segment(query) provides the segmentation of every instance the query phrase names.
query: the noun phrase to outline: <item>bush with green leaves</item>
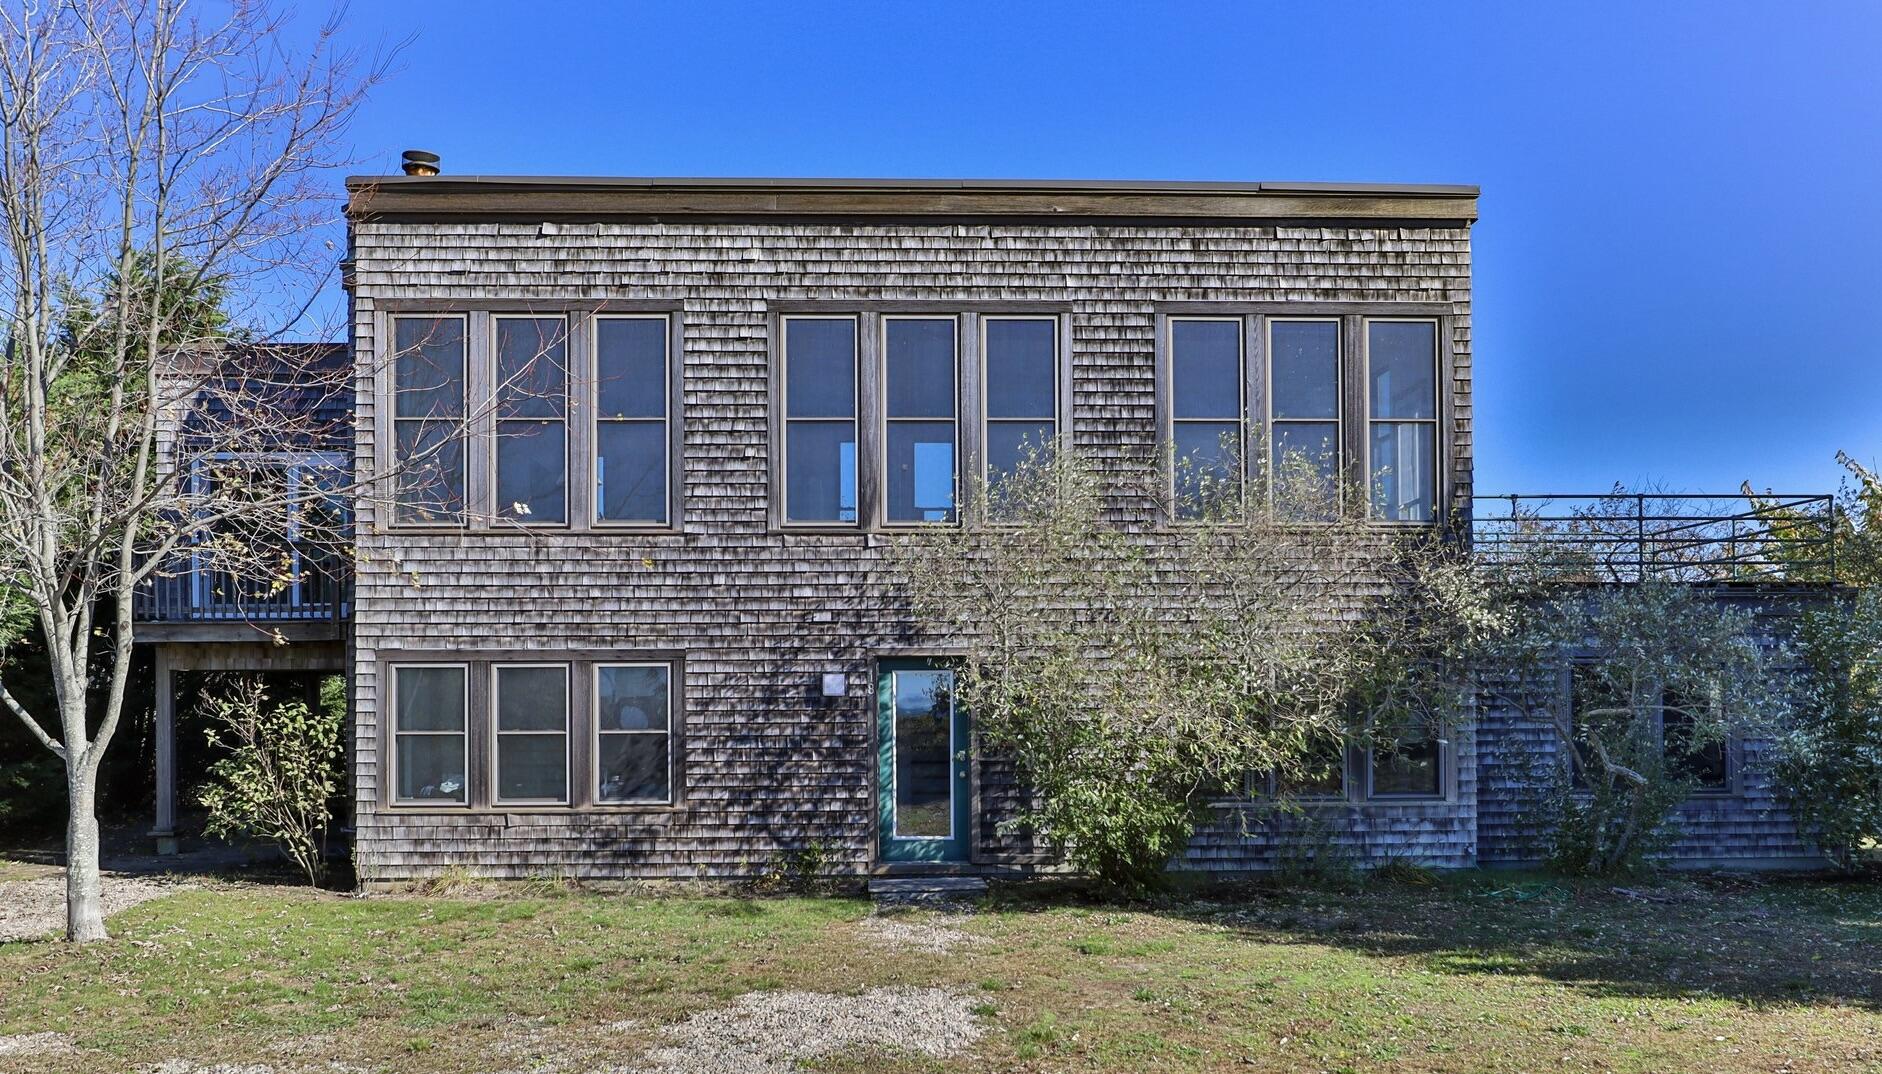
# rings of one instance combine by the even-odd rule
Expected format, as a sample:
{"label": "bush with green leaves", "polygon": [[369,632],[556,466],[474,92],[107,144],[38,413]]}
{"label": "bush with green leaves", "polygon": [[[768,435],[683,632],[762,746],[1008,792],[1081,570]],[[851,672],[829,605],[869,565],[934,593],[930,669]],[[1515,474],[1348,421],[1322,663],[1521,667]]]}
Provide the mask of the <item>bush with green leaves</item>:
{"label": "bush with green leaves", "polygon": [[[1334,499],[1321,487],[1298,496],[1243,496],[1240,482],[1178,469],[1174,503],[1156,465],[1124,469],[1065,450],[1025,458],[993,488],[971,489],[964,508],[969,517],[994,524],[931,528],[897,541],[892,559],[919,635],[958,650],[956,697],[974,716],[980,751],[1012,762],[1030,791],[1031,806],[1007,825],[1039,834],[1085,875],[1127,890],[1155,884],[1223,797],[1241,795],[1250,776],[1273,772],[1284,784],[1305,778],[1328,741],[1345,742],[1356,725],[1403,725],[1409,714],[1456,712],[1458,675],[1396,676],[1387,684],[1377,669],[1421,664],[1433,632],[1422,617],[1390,614],[1403,580],[1433,553],[1431,542],[1386,533],[1358,518],[1327,511]],[[1146,520],[1177,515],[1181,526],[1133,524],[1129,510]],[[1361,694],[1377,703],[1375,712],[1354,710]]]}
{"label": "bush with green leaves", "polygon": [[327,839],[332,817],[332,804],[341,780],[342,739],[345,721],[344,680],[336,676],[322,682],[320,704],[311,708],[301,700],[275,701],[258,681],[246,677],[207,697],[204,706],[211,725],[207,733],[210,744],[229,751],[209,769],[209,781],[198,797],[209,814],[204,830],[210,835],[250,837],[274,842],[316,887],[325,878]]}
{"label": "bush with green leaves", "polygon": [[1843,595],[1801,618],[1794,645],[1797,661],[1796,720],[1777,740],[1776,780],[1793,810],[1827,856],[1842,869],[1855,868],[1864,850],[1882,842],[1882,588]]}
{"label": "bush with green leaves", "polygon": [[1736,736],[1769,733],[1782,726],[1789,708],[1789,694],[1753,612],[1722,600],[1709,589],[1651,576],[1639,582],[1548,588],[1512,587],[1505,599],[1509,619],[1482,652],[1488,697],[1548,731],[1551,750],[1528,770],[1542,785],[1541,806],[1531,821],[1543,831],[1549,859],[1560,871],[1605,876],[1637,870],[1675,834],[1671,815],[1696,786],[1686,764],[1692,755]]}

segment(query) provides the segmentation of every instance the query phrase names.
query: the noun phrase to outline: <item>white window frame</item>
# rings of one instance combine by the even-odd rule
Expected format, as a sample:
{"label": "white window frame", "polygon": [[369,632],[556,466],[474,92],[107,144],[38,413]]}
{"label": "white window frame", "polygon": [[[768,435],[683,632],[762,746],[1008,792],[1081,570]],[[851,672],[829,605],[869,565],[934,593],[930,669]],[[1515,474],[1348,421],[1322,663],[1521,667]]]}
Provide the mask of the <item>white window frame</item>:
{"label": "white window frame", "polygon": [[[1445,390],[1443,320],[1436,316],[1367,316],[1360,319],[1361,346],[1364,354],[1360,391],[1364,434],[1361,438],[1366,519],[1375,525],[1426,528],[1441,524],[1446,497],[1446,485],[1443,463],[1446,454],[1441,440]],[[1411,323],[1428,325],[1432,328],[1433,415],[1430,419],[1375,418],[1372,412],[1371,338],[1370,329],[1374,323]],[[1374,474],[1372,454],[1372,436],[1374,425],[1429,425],[1432,430],[1430,464],[1432,468],[1431,517],[1426,520],[1392,520],[1378,513],[1374,500]]]}
{"label": "white window frame", "polygon": [[[426,312],[413,310],[393,312],[387,316],[387,352],[390,357],[386,370],[389,391],[385,399],[390,436],[386,446],[393,476],[389,510],[390,521],[393,526],[406,529],[466,529],[475,510],[471,470],[473,430],[471,416],[471,396],[473,351],[471,318],[467,312]],[[401,417],[397,414],[400,385],[398,375],[398,323],[402,320],[438,321],[455,320],[460,323],[463,355],[460,380],[460,414],[449,418]],[[400,496],[401,469],[405,463],[399,452],[399,430],[402,422],[456,421],[460,457],[460,507],[455,520],[401,518],[405,506]]]}
{"label": "white window frame", "polygon": [[[676,704],[675,665],[669,661],[595,661],[590,666],[590,700],[589,709],[591,742],[588,788],[594,806],[600,808],[671,805],[675,802],[675,783],[678,775],[675,762],[677,730],[675,715]],[[663,798],[604,798],[601,791],[600,768],[601,741],[604,735],[657,735],[666,735],[667,795]],[[600,723],[599,708],[601,696],[599,681],[603,670],[618,668],[661,668],[667,675],[665,730],[641,729],[622,729],[604,730]]]}
{"label": "white window frame", "polygon": [[[573,800],[572,744],[573,734],[573,683],[569,664],[557,662],[524,662],[492,661],[490,665],[489,699],[488,703],[491,801],[494,806],[521,805],[550,806],[569,806]],[[562,740],[563,744],[564,794],[559,798],[506,798],[502,796],[501,744],[505,737],[539,737],[557,733],[549,731],[504,731],[500,724],[502,671],[507,669],[522,670],[547,668],[562,671],[564,696]]]}
{"label": "white window frame", "polygon": [[[664,529],[673,525],[674,501],[675,445],[673,440],[674,416],[674,318],[669,313],[598,313],[590,320],[587,371],[592,383],[589,431],[590,466],[588,476],[592,488],[589,526],[610,529]],[[656,320],[662,322],[664,345],[661,389],[663,418],[610,418],[602,416],[600,404],[600,326],[604,321]],[[653,424],[658,420],[665,457],[662,478],[664,492],[659,519],[609,519],[603,517],[599,432],[604,424]]]}
{"label": "white window frame", "polygon": [[[389,732],[387,742],[390,781],[389,798],[395,806],[460,810],[471,809],[472,803],[470,753],[472,697],[472,685],[469,663],[408,662],[387,665],[391,680],[387,698]],[[461,738],[463,746],[463,773],[465,783],[461,801],[400,797],[399,740],[402,735],[441,737],[454,734]],[[398,677],[404,669],[440,670],[454,669],[460,672],[463,683],[463,704],[459,731],[404,731],[400,726]]]}
{"label": "white window frame", "polygon": [[[977,346],[979,395],[976,415],[980,426],[978,476],[984,487],[991,488],[990,453],[990,430],[996,423],[1022,423],[1035,424],[1049,420],[1053,429],[1049,443],[1055,450],[1062,444],[1066,431],[1064,417],[1067,400],[1063,398],[1062,339],[1062,317],[1056,314],[986,314],[979,317]],[[1052,327],[1052,387],[1053,399],[1051,413],[1044,417],[1009,417],[995,418],[988,416],[991,385],[987,331],[989,323],[1001,321],[1030,322],[1046,321]]]}
{"label": "white window frame", "polygon": [[[485,457],[489,468],[488,492],[492,523],[500,527],[520,526],[535,529],[567,529],[573,526],[574,482],[572,409],[575,401],[575,376],[573,318],[567,311],[545,312],[494,311],[489,314],[488,372],[490,418],[487,426],[489,441]],[[499,401],[505,388],[501,373],[502,322],[507,321],[534,321],[539,320],[561,321],[563,327],[562,342],[564,349],[562,416],[558,418],[504,418]],[[563,508],[561,521],[537,521],[530,517],[511,517],[500,496],[501,480],[500,450],[503,426],[507,423],[558,424],[562,427]]]}
{"label": "white window frame", "polygon": [[[778,340],[779,366],[777,383],[778,447],[777,511],[779,527],[786,529],[863,529],[866,522],[862,495],[865,446],[862,441],[863,370],[862,366],[864,318],[856,313],[809,314],[787,313],[778,317]],[[790,433],[793,422],[838,424],[847,419],[825,417],[793,418],[789,406],[789,351],[790,323],[801,320],[848,321],[853,326],[852,369],[852,414],[847,420],[851,427],[854,447],[853,486],[850,490],[855,518],[847,521],[840,519],[792,519],[789,498],[790,471],[789,448]],[[842,493],[839,489],[839,514]]]}
{"label": "white window frame", "polygon": [[[961,412],[961,390],[963,357],[961,316],[953,314],[883,314],[877,318],[879,368],[876,442],[879,447],[874,470],[879,489],[877,526],[884,529],[917,529],[925,527],[960,525],[962,520],[961,487],[963,444],[963,422]],[[889,430],[896,423],[938,423],[946,420],[953,428],[953,464],[950,491],[952,519],[934,520],[893,520],[889,519]],[[946,322],[952,326],[953,356],[949,397],[953,417],[949,419],[928,417],[902,418],[891,417],[888,412],[889,372],[888,336],[890,323],[900,321],[923,321]],[[859,441],[859,472],[862,446]]]}
{"label": "white window frame", "polygon": [[[1176,474],[1180,461],[1176,454],[1176,428],[1183,424],[1224,424],[1232,420],[1237,426],[1237,444],[1241,456],[1238,476],[1240,504],[1247,505],[1249,468],[1248,331],[1247,319],[1244,315],[1172,314],[1164,319],[1164,340],[1167,410],[1166,427],[1163,431],[1170,446],[1169,463],[1164,475],[1165,488],[1171,507],[1171,520],[1178,524],[1192,524],[1197,520],[1183,517],[1177,491]],[[1224,322],[1235,324],[1238,341],[1237,392],[1238,392],[1237,418],[1181,418],[1176,415],[1176,375],[1177,357],[1175,338],[1178,323]]]}
{"label": "white window frame", "polygon": [[[1339,315],[1271,315],[1262,317],[1263,367],[1261,428],[1267,456],[1260,464],[1267,475],[1265,495],[1270,511],[1273,507],[1275,431],[1280,424],[1318,425],[1330,423],[1334,426],[1334,519],[1344,517],[1349,506],[1346,502],[1347,466],[1345,407],[1347,377],[1346,330]],[[1274,411],[1274,358],[1273,325],[1277,323],[1304,323],[1329,324],[1333,327],[1336,347],[1335,380],[1335,412],[1332,418],[1276,418]]]}

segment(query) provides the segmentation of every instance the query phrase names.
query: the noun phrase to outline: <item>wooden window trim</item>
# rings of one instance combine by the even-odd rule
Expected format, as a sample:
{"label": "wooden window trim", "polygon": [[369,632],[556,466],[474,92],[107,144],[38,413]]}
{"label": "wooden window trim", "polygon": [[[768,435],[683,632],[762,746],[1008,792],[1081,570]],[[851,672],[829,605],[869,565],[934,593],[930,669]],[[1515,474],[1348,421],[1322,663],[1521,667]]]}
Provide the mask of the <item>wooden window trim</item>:
{"label": "wooden window trim", "polygon": [[[534,808],[567,807],[574,802],[573,740],[574,718],[572,665],[566,662],[506,662],[492,661],[487,664],[489,671],[489,744],[490,800],[493,807],[505,809],[513,807]],[[564,794],[561,799],[543,798],[505,799],[501,793],[501,744],[505,735],[545,735],[557,732],[527,731],[505,731],[497,724],[500,708],[502,671],[509,669],[536,669],[550,668],[562,671],[564,694],[562,736],[563,740]]]}
{"label": "wooden window trim", "polygon": [[[1354,508],[1348,501],[1347,491],[1350,456],[1346,443],[1348,421],[1345,402],[1345,388],[1350,378],[1347,334],[1341,317],[1332,315],[1253,315],[1260,346],[1259,376],[1261,405],[1258,437],[1264,449],[1259,464],[1269,476],[1264,492],[1267,509],[1273,511],[1273,477],[1274,429],[1281,424],[1325,424],[1330,420],[1334,426],[1336,499],[1334,510],[1337,517],[1343,517]],[[1277,323],[1333,324],[1336,341],[1335,384],[1336,414],[1330,419],[1276,418],[1274,414],[1273,355],[1273,326]],[[1315,519],[1300,519],[1295,521],[1303,525],[1317,524]]]}
{"label": "wooden window trim", "polygon": [[[489,435],[486,440],[488,477],[486,490],[488,529],[501,532],[508,530],[551,531],[576,529],[576,483],[573,463],[575,443],[576,343],[572,331],[572,317],[565,313],[543,313],[519,311],[490,311],[485,313],[489,326],[485,376],[490,388]],[[540,522],[503,516],[504,505],[496,501],[499,472],[500,440],[499,427],[507,421],[557,422],[562,425],[563,439],[562,468],[564,480],[563,520]],[[499,411],[496,395],[501,389],[499,334],[503,321],[560,320],[562,324],[564,379],[561,419],[505,419]]]}
{"label": "wooden window trim", "polygon": [[[968,446],[966,401],[970,398],[967,373],[967,338],[970,331],[977,332],[970,315],[910,312],[872,314],[878,361],[874,392],[873,441],[877,448],[871,470],[877,492],[870,528],[874,532],[895,533],[917,532],[938,527],[962,525],[965,513],[962,498]],[[941,321],[950,323],[953,335],[952,419],[946,419],[953,425],[955,445],[952,485],[953,519],[938,522],[888,519],[888,434],[890,423],[901,421],[937,422],[944,419],[924,418],[894,418],[888,414],[888,330],[892,321]],[[859,442],[858,478],[864,465]]]}
{"label": "wooden window trim", "polygon": [[[874,396],[874,377],[867,377],[867,354],[873,352],[872,334],[865,315],[851,310],[842,312],[827,310],[816,312],[784,312],[771,315],[771,362],[767,396],[771,415],[771,451],[769,509],[772,530],[795,533],[832,533],[857,534],[866,532],[874,500],[865,487],[874,484],[864,435],[874,422],[865,422],[864,402]],[[788,351],[786,335],[790,320],[849,320],[854,326],[854,400],[850,419],[855,446],[854,487],[856,520],[850,523],[839,520],[789,520],[787,437],[791,421],[786,394]],[[840,422],[842,418],[797,420]]]}
{"label": "wooden window trim", "polygon": [[[470,810],[476,800],[477,783],[471,762],[475,755],[472,748],[473,677],[470,664],[463,661],[400,661],[386,663],[382,680],[386,685],[383,694],[386,728],[382,753],[386,758],[387,775],[382,796],[387,805],[400,811],[437,812],[456,814]],[[458,735],[463,741],[464,801],[439,803],[426,799],[403,799],[398,796],[399,777],[398,738],[402,734]],[[464,703],[461,713],[461,732],[406,732],[399,729],[397,678],[402,669],[411,667],[430,669],[456,669],[462,674]]]}
{"label": "wooden window trim", "polygon": [[1458,742],[1453,728],[1432,729],[1433,738],[1437,747],[1437,792],[1381,792],[1376,789],[1377,745],[1362,747],[1364,771],[1363,789],[1366,801],[1376,803],[1455,803],[1457,795]]}
{"label": "wooden window trim", "polygon": [[397,329],[399,320],[458,320],[462,326],[463,356],[460,399],[462,413],[456,416],[462,470],[461,504],[457,522],[400,522],[399,477],[391,477],[390,486],[382,493],[387,515],[384,525],[402,531],[461,533],[470,527],[475,508],[472,442],[474,438],[472,400],[476,398],[473,382],[474,350],[472,316],[466,312],[425,307],[380,314],[374,328],[383,345],[382,371],[374,380],[379,389],[373,394],[377,413],[384,416],[378,424],[378,458],[387,461],[386,472],[396,475],[403,463],[398,451],[397,431],[400,421],[421,421],[429,419],[403,419],[398,416]]}
{"label": "wooden window trim", "polygon": [[1258,357],[1251,354],[1250,315],[1219,309],[1215,312],[1185,312],[1156,316],[1157,433],[1161,445],[1161,492],[1167,497],[1166,524],[1177,527],[1197,525],[1199,520],[1182,518],[1177,512],[1175,429],[1179,422],[1223,424],[1231,419],[1183,419],[1174,415],[1174,325],[1186,322],[1232,322],[1237,325],[1239,362],[1238,386],[1240,397],[1237,438],[1242,455],[1240,499],[1245,507],[1256,473],[1251,442],[1252,412],[1261,404],[1258,382],[1265,383],[1265,375],[1257,374]]}
{"label": "wooden window trim", "polygon": [[[1051,444],[1054,451],[1067,451],[1072,449],[1071,393],[1069,337],[1069,315],[1065,313],[1035,313],[1002,311],[968,315],[973,319],[974,362],[970,368],[975,377],[969,401],[975,440],[975,453],[966,463],[968,473],[984,487],[990,482],[987,455],[990,427],[997,421],[1052,421],[1054,429]],[[991,378],[987,368],[987,326],[995,321],[1050,321],[1053,331],[1053,411],[1049,418],[990,418],[989,411]],[[1002,525],[986,519],[966,520],[981,525]]]}
{"label": "wooden window trim", "polygon": [[[588,664],[589,694],[589,759],[584,796],[594,809],[629,810],[643,808],[671,808],[677,804],[679,795],[678,746],[679,739],[677,705],[679,694],[676,664],[663,660],[624,660],[620,661],[593,661]],[[667,741],[667,798],[661,799],[602,800],[600,793],[600,771],[599,758],[601,737],[606,734],[627,735],[665,734]],[[603,731],[599,723],[599,678],[603,668],[660,667],[667,671],[666,731],[636,730]]]}
{"label": "wooden window trim", "polygon": [[[1450,318],[1404,314],[1393,312],[1357,316],[1357,385],[1359,395],[1358,468],[1365,492],[1363,509],[1369,523],[1380,528],[1422,530],[1443,526],[1452,500],[1452,453],[1449,449],[1450,402],[1452,395]],[[1433,369],[1434,381],[1433,417],[1426,419],[1375,419],[1371,412],[1370,325],[1374,323],[1405,323],[1432,324],[1434,339]],[[1374,424],[1428,424],[1433,431],[1431,520],[1390,520],[1375,515],[1372,499],[1372,478],[1371,435]]]}
{"label": "wooden window trim", "polygon": [[[578,394],[585,417],[579,424],[587,437],[581,451],[571,453],[582,462],[583,524],[594,531],[637,534],[676,534],[683,531],[683,412],[684,392],[682,363],[675,358],[683,353],[683,318],[677,311],[656,311],[603,311],[586,318],[587,330],[584,344],[586,388]],[[599,429],[603,421],[618,420],[601,418],[599,403],[599,325],[600,320],[662,320],[665,324],[665,442],[667,446],[666,489],[663,520],[613,520],[600,518],[599,488],[594,465],[599,453]],[[646,422],[653,419],[627,419]]]}
{"label": "wooden window trim", "polygon": [[[391,460],[395,468],[393,322],[400,317],[459,317],[465,321],[465,512],[459,524],[399,522],[394,496],[384,496],[388,508],[374,513],[374,531],[410,535],[512,535],[535,532],[593,532],[625,536],[676,535],[683,532],[685,415],[684,411],[685,319],[683,304],[675,300],[571,299],[524,299],[482,297],[463,299],[388,299],[379,301],[371,318],[379,368],[373,371],[370,394],[376,414],[371,442],[377,460]],[[588,517],[595,513],[592,485],[592,379],[581,373],[584,355],[593,353],[590,339],[594,318],[609,315],[665,316],[668,320],[668,522],[662,525],[592,523]],[[486,466],[478,444],[488,444],[494,458],[494,401],[487,366],[494,371],[492,316],[566,317],[570,360],[567,414],[568,522],[561,524],[523,524],[494,517],[494,462]]]}
{"label": "wooden window trim", "polygon": [[[375,808],[391,816],[440,815],[486,817],[533,814],[552,816],[623,814],[656,818],[678,813],[688,807],[686,652],[663,649],[474,650],[470,651],[415,649],[386,652],[376,662],[379,721],[374,736],[383,764]],[[670,802],[601,803],[596,801],[590,779],[576,780],[574,774],[591,771],[595,764],[589,740],[594,736],[593,666],[600,665],[662,664],[669,668],[669,742]],[[481,670],[500,664],[565,665],[569,670],[570,786],[567,804],[500,803],[495,800],[493,752],[488,739],[495,737],[494,674]],[[466,801],[433,806],[422,800],[401,800],[396,797],[396,669],[402,667],[458,667],[466,677]]]}

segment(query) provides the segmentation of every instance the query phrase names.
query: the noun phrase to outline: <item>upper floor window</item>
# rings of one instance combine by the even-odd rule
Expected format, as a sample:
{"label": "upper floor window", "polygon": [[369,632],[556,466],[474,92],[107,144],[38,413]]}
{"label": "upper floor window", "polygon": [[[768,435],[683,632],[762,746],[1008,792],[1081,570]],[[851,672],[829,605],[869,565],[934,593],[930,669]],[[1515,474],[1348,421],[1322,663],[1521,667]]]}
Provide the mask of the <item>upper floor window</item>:
{"label": "upper floor window", "polygon": [[1174,475],[1175,512],[1178,518],[1200,518],[1240,504],[1245,469],[1246,419],[1243,320],[1239,318],[1174,318],[1169,325],[1170,375],[1169,391]]}
{"label": "upper floor window", "polygon": [[495,460],[497,517],[525,524],[559,524],[568,521],[568,385],[567,318],[499,315],[494,318],[496,361],[495,404],[496,431]]}
{"label": "upper floor window", "polygon": [[594,322],[595,445],[594,450],[595,518],[597,522],[667,524],[671,381],[669,322],[665,316],[601,315]]}
{"label": "upper floor window", "polygon": [[884,384],[884,517],[889,524],[952,521],[956,518],[958,369],[957,320],[952,317],[887,317],[883,319]]}
{"label": "upper floor window", "polygon": [[1375,518],[1397,522],[1428,522],[1435,519],[1438,483],[1436,470],[1438,361],[1437,326],[1432,320],[1367,320],[1367,384],[1369,439],[1367,475]]}
{"label": "upper floor window", "polygon": [[982,318],[985,398],[984,454],[984,479],[996,492],[1001,480],[1029,462],[1041,460],[1059,438],[1060,401],[1057,318],[1047,317],[991,316]]}
{"label": "upper floor window", "polygon": [[393,319],[393,465],[395,469],[396,522],[458,524],[463,521],[466,501],[464,433],[467,416],[467,319],[461,315],[441,316],[401,316]]}
{"label": "upper floor window", "polygon": [[1342,480],[1341,365],[1340,322],[1335,319],[1272,319],[1268,323],[1269,483],[1271,499],[1278,514],[1309,519],[1327,519],[1337,514],[1340,504],[1339,488]]}
{"label": "upper floor window", "polygon": [[783,517],[786,522],[856,523],[859,519],[857,470],[858,386],[857,318],[851,317],[792,317],[784,318],[782,349],[784,401],[783,450],[784,454]]}

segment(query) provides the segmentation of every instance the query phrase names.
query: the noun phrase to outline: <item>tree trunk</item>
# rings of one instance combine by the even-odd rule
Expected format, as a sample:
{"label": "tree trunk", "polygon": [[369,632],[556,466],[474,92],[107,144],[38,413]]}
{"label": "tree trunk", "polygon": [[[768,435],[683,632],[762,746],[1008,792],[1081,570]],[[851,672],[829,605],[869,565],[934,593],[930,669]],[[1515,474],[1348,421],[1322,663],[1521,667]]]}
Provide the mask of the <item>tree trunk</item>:
{"label": "tree trunk", "polygon": [[67,938],[75,943],[108,939],[103,919],[101,891],[99,829],[94,806],[96,776],[81,759],[68,760],[68,790],[69,812],[67,830]]}

